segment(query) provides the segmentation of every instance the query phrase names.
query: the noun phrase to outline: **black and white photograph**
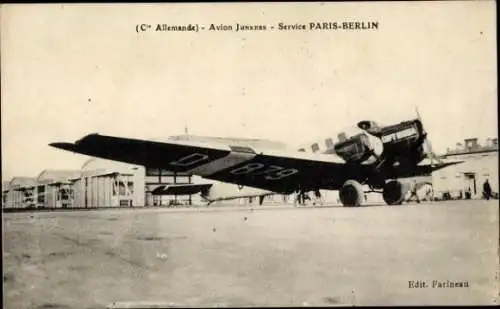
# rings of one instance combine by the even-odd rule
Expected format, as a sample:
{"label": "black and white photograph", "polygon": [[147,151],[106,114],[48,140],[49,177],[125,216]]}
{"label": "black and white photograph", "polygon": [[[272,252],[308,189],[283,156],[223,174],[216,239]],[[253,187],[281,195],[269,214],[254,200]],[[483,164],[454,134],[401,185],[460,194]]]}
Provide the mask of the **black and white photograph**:
{"label": "black and white photograph", "polygon": [[309,2],[257,2],[0,4],[3,308],[15,309],[223,307],[319,307],[465,305],[496,305],[500,301],[498,107],[496,1]]}

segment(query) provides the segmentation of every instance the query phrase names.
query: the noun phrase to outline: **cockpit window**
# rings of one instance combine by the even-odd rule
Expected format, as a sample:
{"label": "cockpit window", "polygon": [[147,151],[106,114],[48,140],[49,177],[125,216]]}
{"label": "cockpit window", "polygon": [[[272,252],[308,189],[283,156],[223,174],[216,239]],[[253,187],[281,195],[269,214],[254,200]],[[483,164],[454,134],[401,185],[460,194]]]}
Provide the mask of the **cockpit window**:
{"label": "cockpit window", "polygon": [[325,145],[327,149],[329,149],[333,148],[334,144],[332,138],[327,138],[325,141]]}
{"label": "cockpit window", "polygon": [[317,152],[319,150],[319,146],[318,143],[315,143],[311,145],[311,148],[312,152]]}

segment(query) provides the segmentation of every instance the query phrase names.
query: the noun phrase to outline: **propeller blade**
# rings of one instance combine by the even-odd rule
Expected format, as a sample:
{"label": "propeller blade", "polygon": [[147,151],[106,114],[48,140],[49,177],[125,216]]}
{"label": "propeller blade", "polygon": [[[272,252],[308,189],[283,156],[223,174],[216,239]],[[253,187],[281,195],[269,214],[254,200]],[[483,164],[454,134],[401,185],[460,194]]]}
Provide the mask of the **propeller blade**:
{"label": "propeller blade", "polygon": [[428,149],[428,153],[430,154],[431,158],[431,165],[433,164],[432,160],[436,160],[438,164],[442,164],[443,162],[435,153],[433,150],[432,146],[428,138],[426,137],[425,141],[427,145]]}
{"label": "propeller blade", "polygon": [[415,106],[415,110],[417,115],[417,119],[422,122],[420,113],[419,112],[418,108],[419,107]]}
{"label": "propeller blade", "polygon": [[[432,148],[432,146],[428,137],[428,135],[426,135],[424,141],[424,146],[425,150],[424,150],[427,156],[430,160],[432,165],[435,163],[432,161],[436,160],[438,164],[443,164],[443,162],[435,153]],[[415,106],[416,113],[417,115],[417,119],[421,122],[423,129],[424,133],[426,133],[425,131],[425,127],[421,118],[421,116],[418,110],[418,107]]]}

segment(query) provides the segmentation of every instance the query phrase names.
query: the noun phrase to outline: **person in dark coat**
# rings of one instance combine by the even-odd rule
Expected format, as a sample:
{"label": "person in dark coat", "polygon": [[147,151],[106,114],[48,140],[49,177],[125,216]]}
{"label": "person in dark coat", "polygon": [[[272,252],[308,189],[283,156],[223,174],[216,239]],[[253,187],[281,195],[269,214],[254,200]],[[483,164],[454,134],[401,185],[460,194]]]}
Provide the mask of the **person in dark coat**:
{"label": "person in dark coat", "polygon": [[483,185],[483,197],[487,200],[489,200],[491,196],[492,192],[491,186],[490,185],[488,180],[487,178]]}

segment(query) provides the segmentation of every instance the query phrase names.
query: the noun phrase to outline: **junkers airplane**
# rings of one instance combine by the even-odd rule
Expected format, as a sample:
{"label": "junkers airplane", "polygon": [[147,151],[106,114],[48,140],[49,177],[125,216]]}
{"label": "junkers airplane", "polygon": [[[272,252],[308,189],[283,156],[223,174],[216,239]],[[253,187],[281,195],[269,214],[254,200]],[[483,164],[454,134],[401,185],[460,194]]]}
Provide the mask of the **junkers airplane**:
{"label": "junkers airplane", "polygon": [[405,178],[429,175],[434,171],[462,161],[443,161],[434,154],[419,115],[418,118],[392,125],[383,126],[371,121],[362,121],[356,124],[359,132],[333,143],[331,138],[324,141],[326,146],[324,152],[314,148],[312,152],[291,150],[271,145],[264,145],[257,140],[191,136],[189,135],[171,137],[165,141],[158,141],[116,137],[97,134],[90,134],[73,143],[53,143],[49,146],[77,153],[154,168],[161,168],[177,172],[188,173],[210,179],[263,190],[262,193],[271,192],[282,194],[297,193],[302,196],[312,191],[318,195],[320,190],[338,190],[341,203],[345,206],[358,206],[363,203],[365,192],[363,186],[368,186],[370,192],[381,193],[386,204],[391,205],[401,204],[411,187],[411,181],[404,181]]}

